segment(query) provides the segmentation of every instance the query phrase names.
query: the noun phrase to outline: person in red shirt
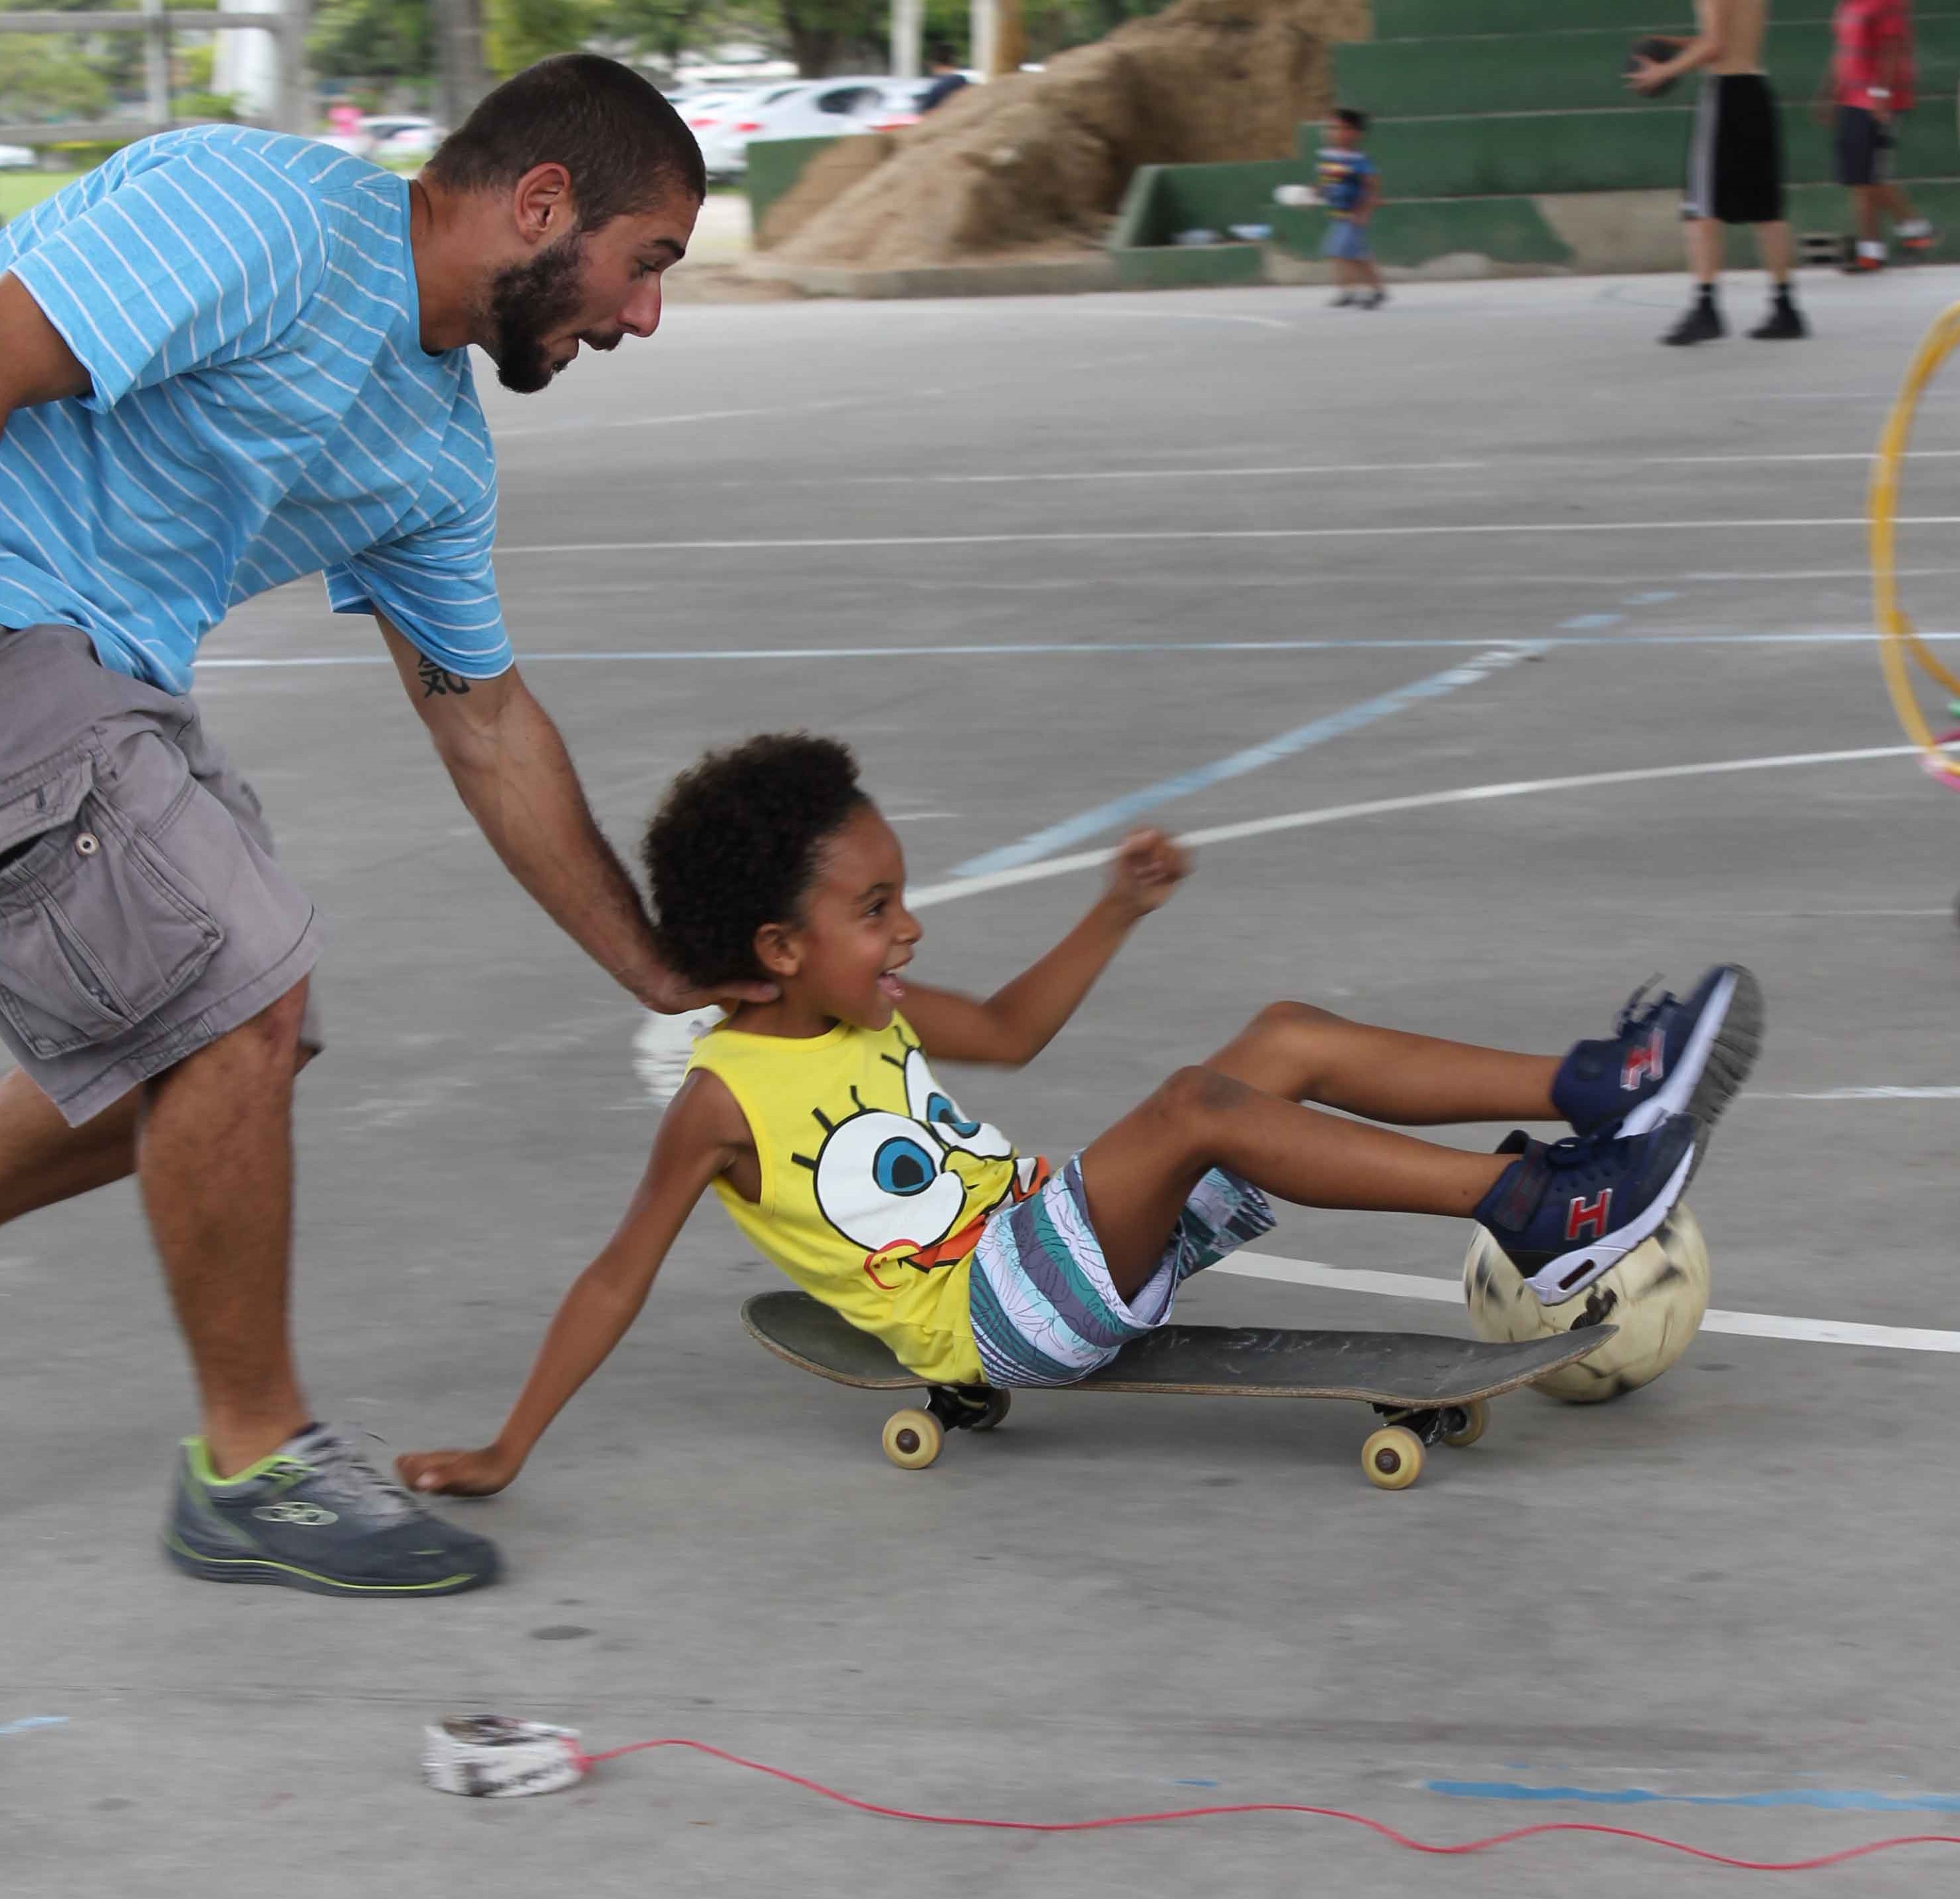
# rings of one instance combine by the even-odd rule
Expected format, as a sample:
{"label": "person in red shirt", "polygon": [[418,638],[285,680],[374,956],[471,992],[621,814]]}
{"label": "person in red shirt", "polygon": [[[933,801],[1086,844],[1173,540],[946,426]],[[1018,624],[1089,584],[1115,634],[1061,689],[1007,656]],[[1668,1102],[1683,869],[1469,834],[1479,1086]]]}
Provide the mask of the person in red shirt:
{"label": "person in red shirt", "polygon": [[1914,103],[1915,77],[1911,0],[1838,0],[1833,17],[1834,54],[1825,78],[1834,109],[1838,180],[1852,192],[1858,231],[1855,251],[1845,268],[1852,273],[1879,270],[1887,259],[1881,218],[1890,215],[1904,249],[1927,250],[1933,242],[1933,230],[1888,176],[1901,119]]}

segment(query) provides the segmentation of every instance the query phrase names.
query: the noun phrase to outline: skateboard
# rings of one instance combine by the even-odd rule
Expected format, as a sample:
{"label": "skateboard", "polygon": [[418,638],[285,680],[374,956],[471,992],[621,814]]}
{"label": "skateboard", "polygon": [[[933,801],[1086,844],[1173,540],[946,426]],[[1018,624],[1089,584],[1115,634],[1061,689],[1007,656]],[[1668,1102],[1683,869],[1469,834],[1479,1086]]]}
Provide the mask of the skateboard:
{"label": "skateboard", "polygon": [[[1363,1445],[1361,1465],[1370,1482],[1384,1490],[1405,1489],[1421,1477],[1428,1446],[1470,1445],[1484,1433],[1488,1401],[1595,1351],[1617,1328],[1605,1325],[1525,1342],[1503,1344],[1420,1334],[1224,1328],[1172,1325],[1136,1339],[1108,1365],[1063,1390],[1112,1393],[1343,1399],[1370,1404],[1384,1420]],[[923,1470],[938,1458],[948,1430],[992,1430],[1008,1415],[1012,1392],[982,1386],[935,1385],[905,1368],[879,1340],[858,1331],[832,1309],[800,1290],[776,1290],[750,1297],[741,1309],[745,1328],[774,1355],[834,1382],[867,1390],[926,1390],[924,1407],[896,1411],[883,1428],[883,1452],[899,1468]]]}

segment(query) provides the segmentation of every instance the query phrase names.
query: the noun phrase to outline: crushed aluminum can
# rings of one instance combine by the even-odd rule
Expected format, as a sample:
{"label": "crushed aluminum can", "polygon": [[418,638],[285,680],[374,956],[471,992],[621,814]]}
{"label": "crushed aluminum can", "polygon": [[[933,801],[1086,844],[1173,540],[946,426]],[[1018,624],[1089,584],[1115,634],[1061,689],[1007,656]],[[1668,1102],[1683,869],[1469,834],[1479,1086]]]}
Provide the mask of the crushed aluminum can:
{"label": "crushed aluminum can", "polygon": [[451,1716],[424,1729],[423,1775],[427,1785],[437,1790],[473,1797],[516,1797],[560,1790],[581,1780],[586,1768],[577,1730],[493,1714],[473,1716]]}

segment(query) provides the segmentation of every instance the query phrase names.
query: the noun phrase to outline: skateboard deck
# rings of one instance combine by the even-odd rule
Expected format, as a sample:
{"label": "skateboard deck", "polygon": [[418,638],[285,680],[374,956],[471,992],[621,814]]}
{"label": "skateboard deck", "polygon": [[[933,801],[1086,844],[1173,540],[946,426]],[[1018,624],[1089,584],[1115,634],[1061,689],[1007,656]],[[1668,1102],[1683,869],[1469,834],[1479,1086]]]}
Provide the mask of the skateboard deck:
{"label": "skateboard deck", "polygon": [[[1107,1366],[1061,1390],[1112,1393],[1342,1399],[1372,1404],[1387,1422],[1363,1449],[1364,1469],[1381,1487],[1403,1488],[1420,1474],[1425,1443],[1468,1444],[1483,1433],[1485,1401],[1588,1355],[1614,1333],[1606,1325],[1525,1342],[1503,1344],[1422,1334],[1171,1325],[1135,1340]],[[885,1429],[886,1453],[904,1468],[923,1468],[937,1458],[946,1428],[991,1429],[1007,1414],[1008,1392],[937,1386],[903,1366],[880,1341],[858,1331],[832,1309],[800,1291],[784,1290],[751,1296],[741,1308],[746,1329],[775,1356],[835,1382],[875,1391],[927,1390],[928,1409],[897,1413]]]}

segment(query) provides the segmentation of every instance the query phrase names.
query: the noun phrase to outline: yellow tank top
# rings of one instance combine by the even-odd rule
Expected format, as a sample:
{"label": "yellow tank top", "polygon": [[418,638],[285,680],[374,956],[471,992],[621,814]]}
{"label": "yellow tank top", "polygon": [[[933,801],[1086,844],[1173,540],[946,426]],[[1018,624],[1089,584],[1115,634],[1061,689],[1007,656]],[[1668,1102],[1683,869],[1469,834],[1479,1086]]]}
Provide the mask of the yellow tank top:
{"label": "yellow tank top", "polygon": [[749,1203],[719,1178],[713,1186],[747,1241],[804,1290],[885,1343],[909,1369],[937,1383],[981,1383],[984,1378],[968,1312],[970,1258],[987,1217],[1001,1204],[1026,1198],[1048,1177],[1045,1161],[1019,1156],[998,1130],[969,1118],[934,1077],[913,1030],[897,1015],[879,1032],[842,1023],[815,1039],[762,1036],[718,1027],[698,1039],[689,1067],[714,1074],[730,1090],[746,1118],[759,1161],[760,1199]]}

